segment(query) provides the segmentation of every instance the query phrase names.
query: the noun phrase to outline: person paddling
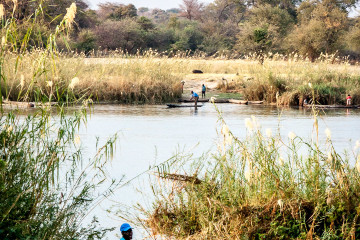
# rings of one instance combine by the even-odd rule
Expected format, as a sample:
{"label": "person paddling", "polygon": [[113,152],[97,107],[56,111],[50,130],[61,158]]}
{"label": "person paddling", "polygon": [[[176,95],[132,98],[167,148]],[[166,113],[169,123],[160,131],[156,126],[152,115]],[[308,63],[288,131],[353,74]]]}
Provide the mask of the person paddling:
{"label": "person paddling", "polygon": [[125,223],[121,225],[120,229],[122,236],[123,237],[119,240],[131,240],[132,238],[133,233],[132,230],[131,226],[127,223]]}
{"label": "person paddling", "polygon": [[197,102],[199,98],[199,96],[196,92],[192,91],[191,90],[191,95],[192,93],[190,100],[191,102],[191,100],[195,100],[195,108],[197,106]]}

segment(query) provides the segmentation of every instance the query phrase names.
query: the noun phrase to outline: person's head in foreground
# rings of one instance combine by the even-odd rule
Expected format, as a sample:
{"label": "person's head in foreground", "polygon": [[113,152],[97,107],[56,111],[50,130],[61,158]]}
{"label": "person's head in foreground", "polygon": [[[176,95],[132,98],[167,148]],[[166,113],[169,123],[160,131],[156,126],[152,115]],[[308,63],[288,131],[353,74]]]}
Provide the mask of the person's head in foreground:
{"label": "person's head in foreground", "polygon": [[132,238],[133,233],[132,230],[131,226],[127,223],[125,223],[121,225],[120,230],[122,235],[122,239],[120,240],[131,240]]}

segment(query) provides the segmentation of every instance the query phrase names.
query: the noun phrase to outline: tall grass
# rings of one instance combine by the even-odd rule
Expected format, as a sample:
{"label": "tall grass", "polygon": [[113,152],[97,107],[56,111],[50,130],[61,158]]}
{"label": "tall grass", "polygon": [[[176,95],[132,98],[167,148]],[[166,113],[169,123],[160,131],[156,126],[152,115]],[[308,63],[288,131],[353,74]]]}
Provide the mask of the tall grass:
{"label": "tall grass", "polygon": [[83,220],[97,203],[110,194],[112,189],[116,188],[118,182],[110,180],[102,169],[113,153],[116,136],[103,145],[98,147],[96,156],[89,160],[85,159],[81,147],[81,141],[77,133],[78,128],[84,119],[84,115],[78,113],[71,117],[59,116],[59,122],[52,121],[48,112],[26,117],[15,116],[13,113],[5,114],[0,117],[0,146],[1,150],[0,169],[0,210],[1,214],[0,223],[0,239],[88,239],[102,239],[111,228],[105,229],[99,227],[96,219],[88,226],[83,225]]}
{"label": "tall grass", "polygon": [[[357,66],[352,66],[346,61],[335,63],[330,62],[331,56],[314,63],[292,55],[280,57],[266,57],[262,66],[254,58],[240,59],[228,59],[214,57],[192,56],[179,54],[171,57],[150,51],[135,55],[129,55],[119,52],[104,56],[99,53],[90,57],[83,54],[58,53],[53,57],[49,56],[42,50],[33,50],[24,54],[20,63],[17,63],[18,59],[16,54],[7,54],[4,64],[4,73],[8,76],[7,85],[2,91],[5,98],[12,100],[31,101],[42,100],[65,101],[69,99],[73,101],[80,100],[84,97],[89,97],[94,100],[105,101],[116,101],[122,103],[159,103],[173,101],[181,96],[181,80],[190,81],[192,70],[199,69],[204,72],[204,80],[219,81],[218,91],[229,91],[242,93],[245,99],[252,100],[263,100],[269,103],[276,103],[280,105],[300,105],[305,97],[309,100],[313,97],[309,83],[311,83],[315,92],[313,101],[321,104],[344,104],[347,94],[352,94],[354,104],[360,104],[360,72]],[[39,76],[38,67],[43,66],[47,69],[51,68],[51,64],[57,67]],[[72,84],[74,77],[76,84]],[[43,59],[42,63],[37,61]],[[16,71],[13,66],[17,66]],[[222,81],[223,77],[227,81]]]}
{"label": "tall grass", "polygon": [[[3,100],[14,96],[14,100],[20,100],[51,101],[65,98],[68,103],[78,99],[74,97],[71,91],[61,91],[53,84],[52,79],[57,70],[56,53],[55,49],[56,45],[55,39],[66,32],[70,27],[75,15],[76,10],[75,3],[70,6],[67,13],[47,42],[47,48],[39,51],[29,57],[27,52],[29,39],[37,16],[42,13],[41,2],[33,16],[26,20],[29,24],[27,32],[23,38],[19,38],[18,21],[12,16],[0,16],[2,27],[1,35],[0,64],[1,109],[0,120],[0,239],[102,239],[110,229],[100,227],[96,218],[86,227],[83,223],[84,219],[98,203],[110,194],[117,187],[118,182],[108,178],[104,170],[106,164],[112,157],[116,140],[116,135],[108,140],[103,146],[97,144],[97,154],[89,160],[84,157],[81,150],[81,141],[77,133],[82,122],[86,120],[86,109],[82,108],[72,116],[64,116],[64,108],[59,108],[59,113],[55,118],[59,121],[54,123],[52,116],[53,111],[48,108],[40,108],[26,117],[14,112],[6,113],[2,108]],[[70,86],[75,85],[76,80],[71,81]],[[46,89],[42,88],[40,84],[46,84]],[[13,1],[15,9],[17,1]]]}
{"label": "tall grass", "polygon": [[157,174],[158,180],[153,182],[152,187],[155,199],[149,209],[141,209],[147,217],[141,222],[152,230],[153,235],[159,235],[170,239],[357,239],[360,235],[359,207],[360,203],[359,193],[360,187],[360,142],[352,150],[343,155],[336,152],[332,143],[330,130],[326,128],[327,139],[323,146],[319,144],[317,118],[315,113],[313,140],[307,141],[290,132],[287,138],[281,138],[279,133],[273,134],[271,129],[262,130],[256,117],[245,119],[246,137],[242,140],[233,135],[224,120],[220,118],[221,129],[219,138],[218,151],[211,156],[195,159],[178,156],[176,161],[164,167],[159,168]]}

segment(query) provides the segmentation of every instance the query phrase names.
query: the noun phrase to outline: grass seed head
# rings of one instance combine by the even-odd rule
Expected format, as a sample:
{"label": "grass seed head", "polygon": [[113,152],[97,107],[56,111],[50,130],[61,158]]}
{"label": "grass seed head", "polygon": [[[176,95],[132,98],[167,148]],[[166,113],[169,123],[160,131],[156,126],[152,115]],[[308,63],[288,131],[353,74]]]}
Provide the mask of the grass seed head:
{"label": "grass seed head", "polygon": [[288,136],[290,140],[294,140],[296,136],[296,134],[295,133],[291,131],[292,132],[289,132]]}
{"label": "grass seed head", "polygon": [[68,9],[67,7],[67,12],[65,16],[64,17],[65,23],[67,28],[71,29],[72,25],[72,24],[74,21],[76,13],[77,10],[76,5],[75,3],[72,3]]}
{"label": "grass seed head", "polygon": [[357,157],[356,168],[359,173],[360,173],[360,153]]}
{"label": "grass seed head", "polygon": [[272,130],[269,128],[267,128],[266,131],[266,136],[269,138],[273,137],[272,136]]}
{"label": "grass seed head", "polygon": [[327,139],[329,139],[330,141],[331,137],[331,130],[328,128],[325,129],[325,133],[327,137]]}
{"label": "grass seed head", "polygon": [[354,151],[355,151],[360,148],[360,140],[357,140],[354,147]]}
{"label": "grass seed head", "polygon": [[20,79],[20,84],[21,88],[23,88],[25,84],[25,81],[24,76],[25,75],[21,74]]}
{"label": "grass seed head", "polygon": [[72,91],[74,88],[79,82],[80,81],[78,77],[76,77],[72,79],[70,85],[69,83],[69,87]]}
{"label": "grass seed head", "polygon": [[246,118],[245,121],[245,125],[248,130],[251,131],[255,128],[254,127],[252,120],[250,118]]}
{"label": "grass seed head", "polygon": [[0,18],[4,17],[5,16],[5,12],[4,5],[2,4],[0,4]]}
{"label": "grass seed head", "polygon": [[5,36],[3,36],[1,42],[1,46],[5,46],[6,44],[6,40]]}

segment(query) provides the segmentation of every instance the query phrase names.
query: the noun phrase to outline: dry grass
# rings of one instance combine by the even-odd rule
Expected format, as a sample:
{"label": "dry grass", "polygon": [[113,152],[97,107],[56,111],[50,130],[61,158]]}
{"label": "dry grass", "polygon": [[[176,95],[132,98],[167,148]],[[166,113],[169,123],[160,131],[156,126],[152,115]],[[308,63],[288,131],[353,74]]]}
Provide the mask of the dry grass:
{"label": "dry grass", "polygon": [[[6,82],[6,88],[2,88],[3,93],[8,99],[26,101],[39,99],[40,95],[47,100],[63,101],[69,94],[76,97],[91,97],[95,100],[106,101],[115,101],[127,103],[141,102],[146,103],[157,103],[172,101],[181,96],[181,80],[186,79],[185,89],[192,89],[199,90],[202,82],[219,91],[230,91],[243,93],[245,98],[249,100],[264,100],[270,103],[276,102],[285,105],[291,105],[298,104],[303,98],[312,96],[312,90],[315,90],[315,101],[325,104],[336,103],[342,103],[348,93],[352,94],[355,103],[360,103],[360,69],[345,62],[333,64],[325,60],[314,63],[294,58],[285,61],[266,58],[263,65],[252,59],[235,59],[199,58],[162,57],[146,54],[142,56],[133,56],[115,55],[105,58],[88,58],[81,54],[70,57],[64,54],[59,54],[57,58],[50,58],[45,61],[38,61],[43,51],[39,50],[23,55],[18,63],[16,72],[14,67],[18,58],[16,54],[8,54],[4,63],[5,75],[9,77]],[[79,78],[79,82],[73,88],[69,88],[71,81],[74,77]],[[205,74],[194,75],[190,73],[195,69],[201,69]],[[45,75],[38,71],[42,68],[52,70]],[[313,89],[309,87],[308,83],[312,83]],[[40,66],[45,62],[47,66]]]}

